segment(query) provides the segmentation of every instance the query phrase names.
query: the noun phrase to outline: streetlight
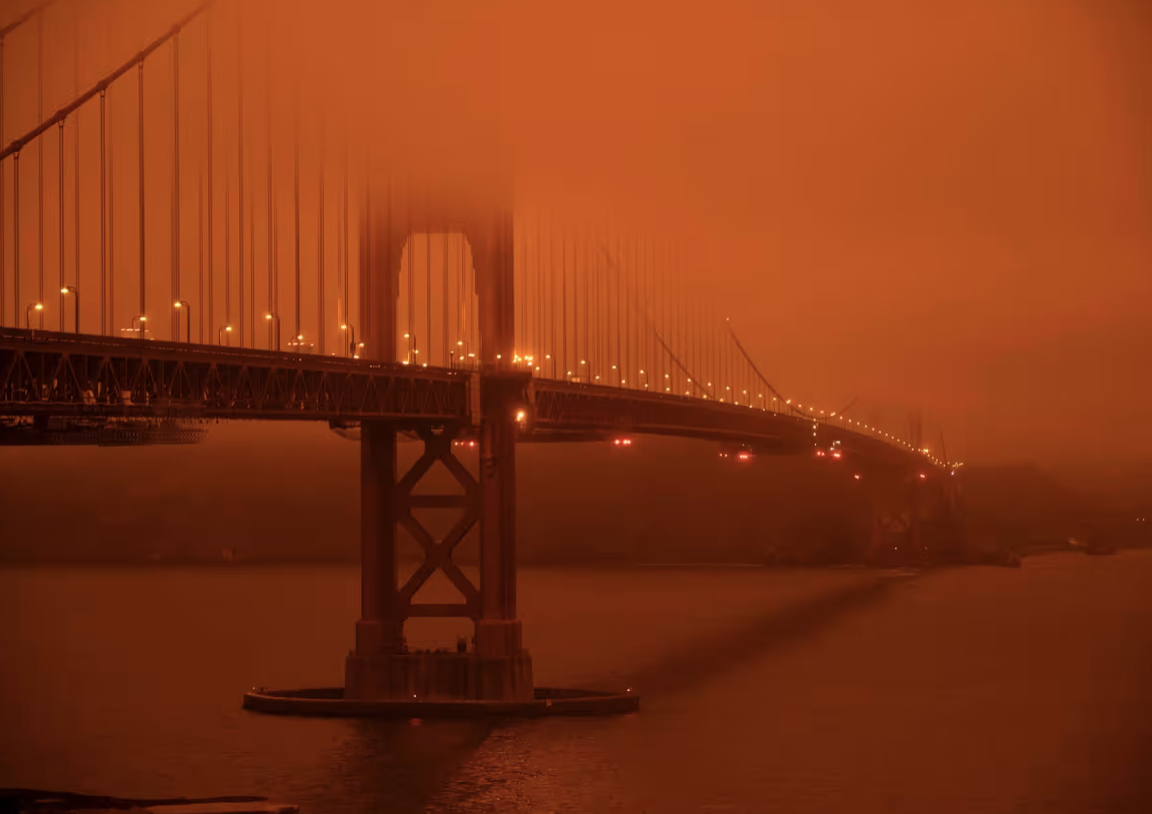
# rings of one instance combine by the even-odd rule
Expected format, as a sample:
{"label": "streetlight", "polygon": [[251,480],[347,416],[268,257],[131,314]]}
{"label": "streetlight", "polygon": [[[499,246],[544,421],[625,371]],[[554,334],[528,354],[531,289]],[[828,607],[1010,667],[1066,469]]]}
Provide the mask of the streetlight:
{"label": "streetlight", "polygon": [[265,318],[269,325],[270,332],[269,341],[271,346],[271,332],[273,320],[275,323],[275,348],[278,352],[281,348],[280,333],[281,322],[278,315],[271,313],[266,313]]}
{"label": "streetlight", "polygon": [[[187,301],[179,300],[174,303],[174,308],[176,311],[177,329],[178,327],[180,308],[186,311],[186,342],[190,344],[191,316],[191,307]],[[177,334],[178,337],[178,329]]]}
{"label": "streetlight", "polygon": [[77,288],[73,286],[66,286],[61,288],[61,294],[66,295],[70,293],[74,295],[75,299],[74,308],[74,332],[78,334],[79,330],[80,308],[79,293]]}
{"label": "streetlight", "polygon": [[32,311],[43,312],[44,306],[38,302],[29,305],[26,310],[26,329],[31,330],[30,320]]}
{"label": "streetlight", "polygon": [[226,333],[230,334],[232,330],[232,326],[226,325],[218,329],[218,345],[223,345],[223,334]]}
{"label": "streetlight", "polygon": [[355,339],[355,332],[354,327],[346,323],[340,326],[342,331],[345,331],[349,333],[350,338],[346,346],[346,357],[353,354],[356,346]]}
{"label": "streetlight", "polygon": [[[140,338],[145,339],[145,328],[146,316],[142,315],[138,315],[132,318],[131,325],[132,329],[139,331]],[[138,321],[139,325],[138,329],[136,327]]]}

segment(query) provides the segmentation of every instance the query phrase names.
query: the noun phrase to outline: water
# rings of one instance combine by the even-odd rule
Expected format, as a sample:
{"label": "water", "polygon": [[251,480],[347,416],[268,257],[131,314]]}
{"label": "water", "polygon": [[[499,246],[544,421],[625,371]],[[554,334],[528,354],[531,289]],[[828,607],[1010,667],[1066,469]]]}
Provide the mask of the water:
{"label": "water", "polygon": [[1152,551],[1110,557],[1056,556],[1028,560],[1022,570],[968,569],[912,577],[861,572],[774,572],[759,570],[523,570],[520,602],[539,685],[634,685],[644,699],[641,713],[625,717],[514,722],[381,722],[265,717],[240,710],[240,695],[253,684],[286,687],[339,685],[357,611],[357,573],[352,568],[0,570],[0,784],[135,796],[259,793],[300,804],[309,812],[770,812],[1152,812]]}

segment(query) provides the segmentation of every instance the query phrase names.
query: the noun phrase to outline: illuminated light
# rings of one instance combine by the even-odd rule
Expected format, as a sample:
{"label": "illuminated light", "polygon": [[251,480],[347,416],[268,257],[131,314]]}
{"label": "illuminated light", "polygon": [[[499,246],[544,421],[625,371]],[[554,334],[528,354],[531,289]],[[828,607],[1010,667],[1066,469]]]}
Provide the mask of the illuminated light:
{"label": "illuminated light", "polygon": [[861,479],[861,475],[859,474],[855,474],[854,477],[855,480],[859,480]]}
{"label": "illuminated light", "polygon": [[408,339],[410,338],[410,334],[408,333],[404,333],[403,336],[404,339]]}
{"label": "illuminated light", "polygon": [[[457,345],[459,346],[463,346],[464,342],[462,340],[458,340]],[[407,336],[406,334],[405,336]]]}
{"label": "illuminated light", "polygon": [[[146,316],[140,316],[139,319],[142,323],[146,321]],[[42,310],[43,306],[37,303],[36,310]],[[231,330],[230,326],[225,330]]]}
{"label": "illuminated light", "polygon": [[341,324],[340,329],[343,330],[347,330],[348,328],[347,324]]}
{"label": "illuminated light", "polygon": [[401,364],[406,366],[407,365],[409,364],[409,361],[407,360],[402,360]]}
{"label": "illuminated light", "polygon": [[666,392],[670,392],[670,387],[666,387]]}
{"label": "illuminated light", "polygon": [[788,405],[792,404],[791,403],[791,399],[789,399],[784,402]]}
{"label": "illuminated light", "polygon": [[265,313],[265,319],[269,321],[273,319],[273,315],[269,313]]}
{"label": "illuminated light", "polygon": [[639,373],[641,375],[645,375],[645,371],[644,370],[640,370]]}
{"label": "illuminated light", "polygon": [[546,355],[545,358],[546,360],[550,360],[551,358],[551,356],[550,355]]}
{"label": "illuminated light", "polygon": [[475,358],[475,353],[468,353],[468,357],[471,358]]}
{"label": "illuminated light", "polygon": [[617,368],[617,366],[612,364],[611,369],[616,370]]}
{"label": "illuminated light", "polygon": [[420,350],[416,349],[412,352],[415,354],[418,354]]}
{"label": "illuminated light", "polygon": [[537,372],[540,371],[540,367],[538,366],[536,366],[535,369]]}
{"label": "illuminated light", "polygon": [[498,360],[502,358],[503,357],[499,354],[497,354],[496,357]]}
{"label": "illuminated light", "polygon": [[428,363],[423,363],[422,367],[426,368],[428,367]]}
{"label": "illuminated light", "polygon": [[572,375],[572,371],[568,370],[570,371],[567,371],[567,375],[570,376]]}
{"label": "illuminated light", "polygon": [[[296,337],[298,341],[302,341],[304,338],[303,334],[300,334]],[[230,327],[227,329],[230,330]]]}
{"label": "illuminated light", "polygon": [[670,374],[666,373],[664,376],[665,379],[670,378]]}
{"label": "illuminated light", "polygon": [[363,342],[359,342],[358,344],[357,342],[357,347],[361,347],[361,348],[365,346],[365,343]]}
{"label": "illuminated light", "polygon": [[524,410],[519,410],[516,414],[516,420],[519,422],[524,422],[526,415]]}
{"label": "illuminated light", "polygon": [[585,365],[587,364],[586,361],[582,360],[581,360],[579,364],[581,365]]}
{"label": "illuminated light", "polygon": [[[182,304],[179,300],[174,303],[174,308],[181,308]],[[62,288],[61,291],[62,294],[68,294],[68,288]]]}
{"label": "illuminated light", "polygon": [[919,478],[923,480],[926,479],[926,474],[922,473],[920,473],[919,476]]}

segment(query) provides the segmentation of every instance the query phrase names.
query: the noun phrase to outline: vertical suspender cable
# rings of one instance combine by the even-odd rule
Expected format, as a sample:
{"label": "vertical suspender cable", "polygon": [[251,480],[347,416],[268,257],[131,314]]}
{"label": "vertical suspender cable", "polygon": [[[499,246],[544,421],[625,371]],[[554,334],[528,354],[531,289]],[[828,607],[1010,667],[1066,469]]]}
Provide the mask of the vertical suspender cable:
{"label": "vertical suspender cable", "polygon": [[[174,156],[173,161],[173,186],[172,263],[172,287],[173,301],[181,301],[180,266],[180,211],[179,130],[179,32],[173,36],[173,135]],[[177,320],[173,320],[172,329],[174,341],[179,339]],[[183,314],[185,320],[190,319],[190,314]]]}
{"label": "vertical suspender cable", "polygon": [[105,130],[106,122],[106,90],[102,88],[100,92],[100,242],[100,330],[102,336],[107,334],[107,264],[106,193],[106,134]]}
{"label": "vertical suspender cable", "polygon": [[[144,149],[144,63],[142,59],[138,64],[138,141],[139,151],[138,160],[139,238],[140,298],[139,316],[144,316],[146,312],[146,285],[145,236],[145,195],[144,174],[145,170]],[[145,336],[146,332],[142,323],[140,329],[141,339]]]}
{"label": "vertical suspender cable", "polygon": [[416,353],[419,349],[416,344],[416,269],[414,257],[416,253],[416,240],[412,235],[412,195],[411,182],[408,186],[408,226],[406,239],[408,254],[408,323],[404,333],[408,333],[408,365],[414,365],[420,360],[416,358]]}
{"label": "vertical suspender cable", "polygon": [[[38,302],[43,304],[44,296],[44,197],[43,152],[44,138],[37,139],[38,169]],[[37,17],[37,120],[43,122],[43,12],[38,12]],[[43,328],[44,313],[42,309],[38,313],[39,328]]]}
{"label": "vertical suspender cable", "polygon": [[19,239],[20,235],[19,220],[19,162],[20,152],[16,151],[13,156],[13,198],[14,202],[13,211],[13,245],[14,267],[14,326],[19,327],[19,316],[18,312],[19,300],[20,262]]}
{"label": "vertical suspender cable", "polygon": [[64,126],[65,120],[61,119],[58,127],[59,156],[58,161],[58,220],[59,258],[58,267],[59,329],[62,333],[65,328],[64,262],[65,257],[64,220]]}
{"label": "vertical suspender cable", "polygon": [[266,43],[265,65],[266,115],[266,158],[267,204],[267,237],[268,241],[266,263],[266,270],[268,289],[268,298],[267,313],[272,317],[266,320],[268,329],[267,346],[270,350],[274,347],[273,340],[273,329],[280,327],[273,325],[274,320],[279,320],[278,307],[274,299],[273,257],[275,252],[273,220],[273,169],[272,146],[272,42],[270,19],[267,26],[268,35]]}
{"label": "vertical suspender cable", "polygon": [[114,195],[114,163],[115,145],[113,124],[114,120],[114,112],[112,104],[113,97],[109,93],[107,100],[108,109],[107,132],[108,149],[107,155],[108,225],[108,329],[111,334],[115,334],[115,277],[116,267],[114,250],[115,246]]}
{"label": "vertical suspender cable", "polygon": [[229,345],[231,344],[231,329],[232,325],[231,312],[231,244],[230,240],[231,234],[230,229],[231,225],[230,214],[231,207],[230,194],[230,175],[226,164],[224,170],[225,179],[224,196],[224,257],[225,309],[225,331],[228,335]]}
{"label": "vertical suspender cable", "polygon": [[592,362],[592,340],[590,310],[592,305],[591,270],[589,264],[593,259],[591,253],[591,241],[588,230],[586,231],[584,244],[585,250],[585,324],[584,328],[585,336],[585,350],[584,361],[586,362],[585,369],[582,373],[587,380],[591,380]]}
{"label": "vertical suspender cable", "polygon": [[[80,242],[80,130],[80,116],[78,110],[74,122],[73,154],[74,158],[74,227],[75,237],[74,254],[75,288],[80,289],[80,259],[81,255]],[[73,49],[74,63],[73,67],[74,95],[79,95],[80,90],[79,63],[79,15],[75,15],[73,26]],[[79,332],[78,324],[75,332]]]}
{"label": "vertical suspender cable", "polygon": [[319,145],[318,152],[319,175],[318,194],[317,288],[318,344],[318,350],[320,354],[324,354],[325,327],[324,320],[324,246],[325,220],[324,216],[325,192],[325,179],[324,122],[321,116]]}
{"label": "vertical suspender cable", "polygon": [[[616,286],[617,292],[615,312],[616,312],[616,360],[617,382],[618,387],[624,380],[621,353],[621,307],[623,302],[621,285],[622,275],[622,271],[619,263],[615,263]],[[620,239],[617,235],[617,257],[620,258]]]}
{"label": "vertical suspender cable", "polygon": [[[6,228],[6,222],[4,208],[4,163],[0,160],[0,328],[4,325],[6,282],[6,242],[5,238]],[[0,37],[0,144],[6,143],[4,139],[4,79],[5,75],[4,66],[4,39]],[[18,325],[18,320],[13,321]]]}
{"label": "vertical suspender cable", "polygon": [[212,9],[210,5],[206,14],[206,110],[207,136],[206,142],[207,174],[207,202],[206,206],[207,218],[207,301],[200,310],[202,315],[206,312],[208,337],[210,343],[213,327],[213,312],[214,298],[213,294],[214,264],[213,225],[214,227],[213,161],[212,46],[211,34]]}
{"label": "vertical suspender cable", "polygon": [[199,171],[198,186],[198,204],[197,208],[198,222],[198,295],[197,299],[199,315],[198,330],[197,334],[199,343],[204,344],[204,262],[205,256],[204,233],[204,184],[203,169]]}
{"label": "vertical suspender cable", "polygon": [[432,292],[431,232],[425,232],[426,260],[426,310],[427,314],[426,327],[426,357],[425,364],[432,364],[432,356]]}
{"label": "vertical suspender cable", "polygon": [[[299,147],[300,125],[299,96],[299,76],[295,80],[294,95],[294,253],[295,275],[295,325],[294,334],[296,342],[302,342],[301,318],[300,279],[301,275],[300,258],[300,196],[299,173]],[[298,346],[298,351],[302,349]]]}
{"label": "vertical suspender cable", "polygon": [[[352,320],[349,292],[350,287],[348,275],[349,271],[349,229],[348,218],[349,214],[348,165],[348,148],[346,143],[344,152],[343,175],[343,213],[342,217],[343,245],[342,265],[343,279],[343,297],[345,316],[345,320]],[[352,353],[356,354],[357,349],[353,346]]]}
{"label": "vertical suspender cable", "polygon": [[[43,136],[37,140],[38,168],[38,297],[37,302],[43,303],[44,297],[44,188],[43,165]],[[43,121],[43,22],[43,12],[37,14],[37,115],[38,121]],[[42,309],[38,313],[39,328],[43,328],[44,313]]]}
{"label": "vertical suspender cable", "polygon": [[562,350],[561,359],[561,375],[566,378],[569,367],[568,360],[567,299],[567,241],[565,236],[561,240],[561,296],[560,300],[562,316],[561,323]]}
{"label": "vertical suspender cable", "polygon": [[242,40],[243,30],[243,17],[241,4],[236,5],[237,38],[237,129],[238,187],[237,212],[238,263],[238,343],[242,348],[245,344],[244,247],[244,188],[243,91],[244,69]]}
{"label": "vertical suspender cable", "polygon": [[443,235],[442,282],[442,312],[443,366],[449,366],[451,358],[449,341],[449,243],[450,237],[449,232],[446,227]]}

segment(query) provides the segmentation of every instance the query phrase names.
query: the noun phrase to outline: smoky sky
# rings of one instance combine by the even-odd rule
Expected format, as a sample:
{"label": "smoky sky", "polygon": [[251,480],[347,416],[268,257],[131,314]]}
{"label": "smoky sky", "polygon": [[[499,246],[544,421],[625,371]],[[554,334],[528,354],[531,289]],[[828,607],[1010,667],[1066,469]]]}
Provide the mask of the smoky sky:
{"label": "smoky sky", "polygon": [[[857,395],[859,416],[899,417],[918,408],[961,460],[1135,460],[1152,455],[1148,415],[1152,328],[1152,10],[1136,0],[785,2],[486,2],[371,3],[364,0],[262,4],[253,0],[238,19],[233,4],[221,2],[215,12],[219,138],[235,133],[236,36],[245,42],[244,88],[258,107],[248,124],[251,190],[263,183],[263,134],[285,129],[299,110],[306,177],[315,175],[317,144],[338,163],[347,147],[354,176],[363,175],[363,156],[443,176],[484,171],[513,178],[519,203],[569,212],[577,220],[606,213],[646,234],[671,236],[689,246],[692,277],[733,323],[766,377],[790,394],[835,408]],[[45,113],[50,112],[158,35],[193,3],[134,0],[61,0],[45,18]],[[182,265],[196,262],[196,205],[204,140],[195,107],[203,96],[203,33],[192,25],[182,40]],[[149,265],[163,268],[168,252],[171,130],[169,56],[158,52],[146,91],[149,163],[148,190],[162,237],[148,251]],[[35,35],[22,30],[5,42],[5,142],[35,122]],[[22,162],[22,287],[35,286],[34,160],[28,147]],[[135,196],[134,141],[117,148],[118,195]],[[131,131],[136,87],[113,90],[119,131]],[[94,144],[81,144],[81,197],[95,195]],[[11,269],[11,168],[6,161],[6,262]],[[274,175],[287,177],[292,152],[285,142],[274,148]],[[274,74],[273,112],[265,121],[262,76]],[[125,209],[119,241],[132,244],[134,209]],[[235,152],[220,146],[216,165],[236,168]],[[97,251],[98,235],[82,227],[84,253]],[[4,2],[1,23],[31,3]],[[119,295],[131,299],[132,258]],[[94,263],[82,259],[81,281],[92,278]],[[217,251],[223,251],[223,220],[216,221]],[[95,127],[94,112],[85,110],[79,126]],[[260,242],[265,215],[251,213]],[[55,280],[54,248],[44,260]]]}

